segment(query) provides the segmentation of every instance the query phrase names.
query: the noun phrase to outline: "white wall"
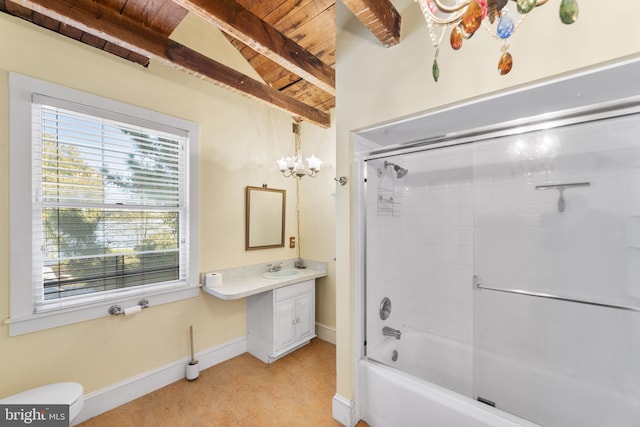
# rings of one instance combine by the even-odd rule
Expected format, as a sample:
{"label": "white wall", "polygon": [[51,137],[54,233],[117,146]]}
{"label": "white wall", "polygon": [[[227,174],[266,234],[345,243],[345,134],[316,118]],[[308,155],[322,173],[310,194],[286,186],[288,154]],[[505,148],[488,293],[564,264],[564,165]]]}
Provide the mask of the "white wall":
{"label": "white wall", "polygon": [[[277,168],[276,159],[289,152],[293,139],[290,116],[271,107],[154,61],[146,68],[36,26],[21,19],[0,12],[0,36],[5,42],[0,45],[0,208],[0,320],[9,318],[10,267],[9,238],[8,72],[15,72],[193,121],[200,125],[199,157],[200,185],[200,271],[207,271],[268,262],[295,257],[298,251],[287,247],[267,250],[245,251],[244,227],[245,223],[244,191],[247,185],[287,189],[286,236],[296,235],[295,180],[283,178]],[[245,335],[245,300],[224,301],[203,293],[199,297],[150,308],[138,316],[128,319],[112,316],[10,338],[7,324],[0,325],[0,397],[52,382],[75,381],[83,384],[87,394],[180,360],[188,355],[188,327],[193,324],[196,352],[239,339]],[[333,177],[334,131],[303,123],[303,150],[315,150],[317,156],[327,161],[319,177],[312,181],[303,181],[300,190],[303,240],[302,256],[332,263],[334,252]],[[229,63],[240,64],[240,54],[220,36],[203,30],[190,19],[178,38],[207,45],[200,50],[237,57],[227,58]],[[318,281],[318,321],[331,327],[335,326],[334,313],[335,299],[333,267],[330,263],[329,276]]]}

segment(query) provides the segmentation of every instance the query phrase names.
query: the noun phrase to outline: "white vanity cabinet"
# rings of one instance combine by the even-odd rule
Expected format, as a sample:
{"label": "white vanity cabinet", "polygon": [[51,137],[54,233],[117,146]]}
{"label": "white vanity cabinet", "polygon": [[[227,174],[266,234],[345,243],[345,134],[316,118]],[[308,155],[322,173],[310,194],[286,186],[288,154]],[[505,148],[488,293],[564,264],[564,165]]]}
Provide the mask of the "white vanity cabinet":
{"label": "white vanity cabinet", "polygon": [[308,343],[311,338],[315,337],[315,280],[309,280],[275,289],[252,296],[247,297],[247,344],[249,353],[266,363],[270,363],[298,348]]}

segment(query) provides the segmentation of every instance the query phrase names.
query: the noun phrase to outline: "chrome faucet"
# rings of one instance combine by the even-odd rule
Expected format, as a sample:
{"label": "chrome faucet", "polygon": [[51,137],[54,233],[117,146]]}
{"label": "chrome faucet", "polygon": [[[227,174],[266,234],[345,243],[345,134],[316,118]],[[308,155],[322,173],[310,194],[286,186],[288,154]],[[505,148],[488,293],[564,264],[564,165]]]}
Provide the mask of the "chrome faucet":
{"label": "chrome faucet", "polygon": [[283,265],[281,261],[280,263],[276,264],[269,264],[265,267],[267,267],[267,272],[277,272],[281,270]]}
{"label": "chrome faucet", "polygon": [[388,326],[384,326],[382,330],[384,336],[387,336],[394,337],[399,340],[401,337],[401,331],[397,329],[394,329]]}

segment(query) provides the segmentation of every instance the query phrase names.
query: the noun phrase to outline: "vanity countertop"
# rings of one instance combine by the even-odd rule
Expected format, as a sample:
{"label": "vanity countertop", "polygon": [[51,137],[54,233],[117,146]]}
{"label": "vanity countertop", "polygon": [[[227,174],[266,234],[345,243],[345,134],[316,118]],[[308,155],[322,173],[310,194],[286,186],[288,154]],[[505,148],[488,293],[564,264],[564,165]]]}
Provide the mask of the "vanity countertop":
{"label": "vanity countertop", "polygon": [[206,287],[203,282],[202,290],[206,293],[225,300],[239,299],[278,288],[326,276],[327,274],[327,263],[315,261],[305,260],[306,269],[297,269],[293,266],[294,260],[288,260],[273,262],[276,264],[282,262],[282,270],[295,269],[301,273],[292,277],[266,278],[261,275],[266,271],[267,263],[245,267],[241,267],[217,271],[223,278],[222,285],[214,287]]}

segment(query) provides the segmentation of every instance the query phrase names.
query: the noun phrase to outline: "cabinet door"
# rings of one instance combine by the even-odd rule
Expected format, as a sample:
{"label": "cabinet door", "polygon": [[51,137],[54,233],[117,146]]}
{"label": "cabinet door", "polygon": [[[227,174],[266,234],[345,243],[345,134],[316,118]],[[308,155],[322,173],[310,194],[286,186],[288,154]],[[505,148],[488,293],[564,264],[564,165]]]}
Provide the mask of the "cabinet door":
{"label": "cabinet door", "polygon": [[275,304],[275,323],[274,346],[276,351],[283,347],[291,344],[296,340],[295,329],[296,324],[295,311],[295,300],[290,300]]}
{"label": "cabinet door", "polygon": [[315,317],[314,313],[315,309],[314,302],[314,294],[309,294],[300,297],[295,300],[295,313],[296,335],[296,339],[314,335]]}

